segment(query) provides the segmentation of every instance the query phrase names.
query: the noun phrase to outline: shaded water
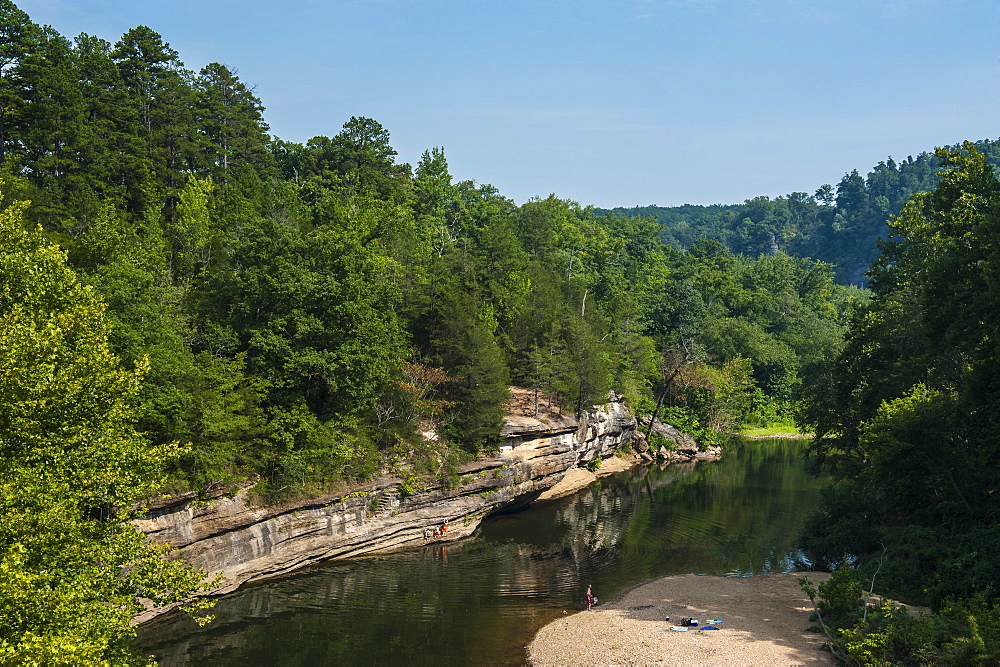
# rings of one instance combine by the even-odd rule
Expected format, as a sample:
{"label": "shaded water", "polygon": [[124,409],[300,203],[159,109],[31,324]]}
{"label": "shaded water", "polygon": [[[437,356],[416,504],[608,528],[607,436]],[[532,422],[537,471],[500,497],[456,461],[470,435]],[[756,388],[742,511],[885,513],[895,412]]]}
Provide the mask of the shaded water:
{"label": "shaded water", "polygon": [[800,455],[802,441],[780,440],[738,441],[728,447],[722,461],[640,468],[601,480],[570,498],[535,504],[525,511],[491,517],[471,538],[445,546],[429,546],[390,555],[322,564],[286,577],[251,585],[218,600],[215,622],[201,629],[180,613],[166,616],[140,629],[139,646],[159,657],[161,665],[441,665],[524,664],[525,646],[540,627],[567,611],[581,610],[588,582],[603,600],[647,578],[670,574],[752,575],[800,569],[795,550],[797,531],[818,501],[819,481],[806,475]]}

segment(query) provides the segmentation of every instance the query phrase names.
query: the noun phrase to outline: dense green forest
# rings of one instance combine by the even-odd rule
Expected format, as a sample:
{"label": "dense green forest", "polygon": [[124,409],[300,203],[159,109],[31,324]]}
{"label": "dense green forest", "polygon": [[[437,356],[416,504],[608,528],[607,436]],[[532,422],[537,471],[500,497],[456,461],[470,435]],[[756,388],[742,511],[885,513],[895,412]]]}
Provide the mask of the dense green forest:
{"label": "dense green forest", "polygon": [[163,462],[177,458],[181,450],[177,443],[154,445],[135,431],[135,400],[141,383],[141,370],[125,370],[108,346],[110,324],[99,298],[67,267],[65,255],[38,232],[25,229],[21,204],[0,211],[0,515],[0,664],[130,664],[135,657],[129,646],[132,618],[143,610],[140,597],[164,605],[185,600],[191,592],[200,590],[201,575],[177,561],[163,560],[168,550],[150,543],[130,523],[137,502],[163,485]]}
{"label": "dense green forest", "polygon": [[[600,214],[651,217],[662,223],[662,239],[675,248],[689,248],[699,237],[718,240],[734,253],[752,256],[780,251],[795,257],[807,257],[833,264],[838,283],[868,286],[867,270],[879,255],[877,240],[889,234],[888,217],[899,214],[911,195],[932,190],[937,185],[940,160],[934,153],[923,152],[898,163],[890,157],[874,166],[863,178],[856,169],[844,175],[837,185],[823,184],[812,195],[799,191],[774,199],[760,195],[741,204],[704,206],[686,205],[673,207],[647,206],[596,210]],[[1000,141],[982,140],[974,144],[996,169],[1000,169]]]}
{"label": "dense green forest", "polygon": [[[191,72],[159,34],[144,26],[130,30],[114,43],[84,34],[71,40],[36,24],[9,4],[3,15],[9,40],[0,86],[5,102],[0,126],[5,199],[31,201],[24,215],[67,251],[69,263],[107,304],[111,347],[129,369],[146,368],[140,394],[138,429],[156,446],[180,440],[191,448],[171,469],[170,490],[201,489],[253,479],[264,497],[305,492],[412,463],[418,473],[445,474],[464,457],[496,445],[510,383],[538,390],[572,413],[604,401],[610,389],[620,392],[638,412],[660,411],[705,436],[751,421],[786,419],[803,371],[838,350],[848,310],[865,294],[835,284],[829,264],[779,253],[756,256],[737,254],[708,239],[680,251],[662,240],[662,225],[647,217],[606,215],[553,196],[517,205],[491,186],[453,179],[443,149],[429,148],[415,167],[397,162],[388,131],[372,118],[351,117],[337,133],[298,144],[269,136],[261,102],[233,71],[216,62]],[[440,437],[434,442],[417,435],[432,428]]]}
{"label": "dense green forest", "polygon": [[[893,232],[880,244],[883,254],[870,272],[873,300],[853,313],[844,349],[808,378],[800,406],[803,421],[817,433],[811,449],[816,463],[833,474],[835,481],[826,491],[822,511],[814,517],[803,544],[814,559],[826,565],[849,564],[828,588],[832,611],[840,617],[842,651],[852,660],[866,664],[995,664],[1000,657],[1000,610],[995,599],[1000,586],[1000,540],[997,462],[1000,444],[1000,352],[996,313],[1000,311],[1000,248],[1000,185],[988,160],[969,142],[960,149],[941,149],[936,154],[944,170],[934,191],[913,196],[890,225]],[[939,614],[915,620],[889,605],[870,615],[857,602],[862,586],[917,604],[929,605]]]}
{"label": "dense green forest", "polygon": [[[837,478],[805,547],[819,562],[833,566],[847,554],[889,590],[944,608],[996,584],[995,478],[990,463],[997,442],[994,242],[1000,194],[990,163],[998,144],[986,141],[849,174],[836,187],[728,206],[598,210],[552,196],[517,204],[489,185],[452,177],[443,149],[430,147],[415,166],[399,163],[386,127],[360,116],[300,145],[270,135],[262,103],[232,69],[216,62],[192,72],[156,31],[141,25],[112,42],[85,33],[71,39],[34,23],[9,0],[0,0],[0,424],[0,661],[44,662],[69,650],[123,662],[136,595],[169,602],[197,588],[195,574],[167,566],[129,529],[127,508],[155,494],[251,486],[261,501],[322,491],[384,472],[450,477],[459,462],[496,446],[510,384],[531,388],[573,414],[619,393],[636,414],[657,414],[706,440],[743,425],[799,421],[817,432],[813,453]],[[892,229],[864,290],[855,285],[877,253],[872,239]]]}

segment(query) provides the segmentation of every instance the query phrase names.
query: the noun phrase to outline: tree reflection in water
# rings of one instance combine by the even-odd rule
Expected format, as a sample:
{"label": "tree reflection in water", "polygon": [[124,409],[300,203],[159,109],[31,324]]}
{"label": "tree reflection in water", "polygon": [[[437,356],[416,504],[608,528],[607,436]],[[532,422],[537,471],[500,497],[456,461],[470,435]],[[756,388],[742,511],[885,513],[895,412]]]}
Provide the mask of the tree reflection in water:
{"label": "tree reflection in water", "polygon": [[609,599],[614,593],[651,577],[682,573],[753,575],[801,568],[795,549],[797,531],[818,500],[819,480],[807,476],[800,456],[801,440],[735,441],[721,461],[636,469],[602,480],[569,498],[534,505],[525,511],[492,517],[469,539],[389,555],[323,564],[287,577],[254,584],[218,600],[215,622],[203,629],[179,614],[168,615],[140,629],[139,647],[156,655],[162,664],[266,665],[425,664],[524,664],[525,647],[537,629],[566,611],[581,610],[586,585],[591,582],[599,599]]}

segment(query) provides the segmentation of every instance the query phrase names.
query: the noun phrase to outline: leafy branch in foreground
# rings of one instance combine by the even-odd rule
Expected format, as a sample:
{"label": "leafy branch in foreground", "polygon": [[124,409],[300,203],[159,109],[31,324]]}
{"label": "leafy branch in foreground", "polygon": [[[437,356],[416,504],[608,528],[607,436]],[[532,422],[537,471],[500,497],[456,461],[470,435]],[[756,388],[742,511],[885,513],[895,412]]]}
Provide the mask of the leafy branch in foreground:
{"label": "leafy branch in foreground", "polygon": [[66,264],[65,252],[43,240],[40,231],[26,231],[21,214],[25,204],[15,204],[0,213],[0,517],[0,664],[129,664],[139,660],[129,647],[134,635],[129,621],[143,609],[140,597],[159,605],[187,601],[201,586],[202,574],[180,562],[165,560],[166,548],[149,543],[132,523],[138,501],[159,489],[164,464],[184,451],[177,443],[152,446],[133,427],[136,396],[140,386],[141,371],[126,371],[108,348],[109,327],[102,304]]}
{"label": "leafy branch in foreground", "polygon": [[987,591],[968,599],[947,602],[937,613],[916,612],[883,597],[872,603],[872,593],[863,590],[859,571],[843,564],[831,574],[830,579],[817,587],[805,576],[797,581],[813,603],[815,616],[828,639],[827,647],[842,663],[852,665],[937,664],[962,664],[977,665],[996,664],[1000,654],[1000,607]]}

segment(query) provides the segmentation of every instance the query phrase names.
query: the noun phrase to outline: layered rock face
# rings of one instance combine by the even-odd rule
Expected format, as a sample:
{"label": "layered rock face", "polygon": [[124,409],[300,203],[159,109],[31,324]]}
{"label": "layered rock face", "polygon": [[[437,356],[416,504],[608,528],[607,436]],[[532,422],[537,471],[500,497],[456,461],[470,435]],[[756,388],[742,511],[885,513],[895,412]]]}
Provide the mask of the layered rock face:
{"label": "layered rock face", "polygon": [[[498,456],[481,458],[460,468],[457,484],[454,479],[423,480],[424,488],[416,489],[401,478],[384,477],[366,485],[310,500],[269,507],[254,507],[246,491],[201,503],[184,497],[166,501],[151,509],[137,524],[154,540],[178,547],[180,557],[212,574],[222,573],[221,583],[212,593],[226,593],[249,581],[282,574],[316,561],[389,551],[441,539],[456,539],[471,534],[485,517],[494,512],[531,502],[570,471],[600,457],[609,457],[635,436],[637,420],[615,399],[599,409],[576,417],[546,413],[541,418],[510,414],[503,429],[504,444]],[[447,531],[439,538],[433,537],[433,531],[447,522]],[[155,614],[155,610],[137,619],[141,621]]]}
{"label": "layered rock face", "polygon": [[[650,462],[658,460],[670,463],[688,461],[695,459],[715,459],[721,455],[721,448],[717,446],[709,447],[703,449],[687,434],[670,425],[655,421],[649,429],[649,418],[639,419],[639,427],[633,436],[633,447],[638,457],[645,462]],[[656,446],[650,446],[645,429],[660,443],[668,443],[672,446],[669,448],[663,444]]]}

